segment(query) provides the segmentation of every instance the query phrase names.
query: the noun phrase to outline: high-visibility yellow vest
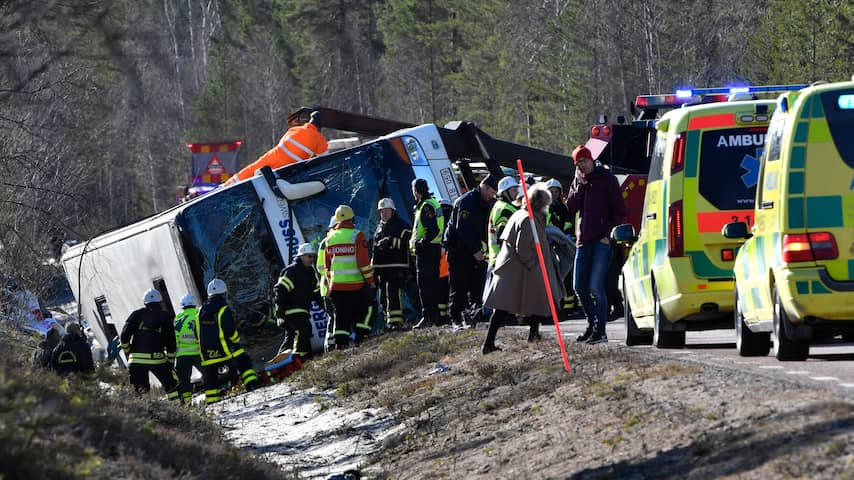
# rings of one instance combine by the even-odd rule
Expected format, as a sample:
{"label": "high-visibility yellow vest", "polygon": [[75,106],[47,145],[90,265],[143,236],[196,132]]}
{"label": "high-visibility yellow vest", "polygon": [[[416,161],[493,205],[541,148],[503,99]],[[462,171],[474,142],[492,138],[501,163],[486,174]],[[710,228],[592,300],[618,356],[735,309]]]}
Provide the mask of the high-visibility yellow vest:
{"label": "high-visibility yellow vest", "polygon": [[326,297],[328,292],[328,288],[325,262],[326,252],[326,248],[329,232],[325,238],[319,243],[316,264],[316,269],[320,278],[319,279],[318,285],[321,297]]}
{"label": "high-visibility yellow vest", "polygon": [[198,356],[200,352],[195,329],[196,318],[198,317],[198,309],[194,307],[189,307],[180,312],[176,317],[174,323],[176,342],[177,347],[176,354],[177,357],[184,356]]}
{"label": "high-visibility yellow vest", "polygon": [[430,240],[430,243],[437,244],[441,243],[444,230],[444,218],[441,207],[438,201],[432,197],[424,200],[415,212],[415,220],[414,233],[410,239],[410,251],[415,255],[415,245],[417,241],[425,237],[427,232],[426,228],[421,221],[421,212],[424,206],[428,204],[432,206],[435,211],[438,230],[438,234]]}
{"label": "high-visibility yellow vest", "polygon": [[498,242],[498,232],[502,227],[506,225],[511,215],[518,210],[516,206],[502,200],[497,200],[490,212],[488,230],[488,242],[489,264],[494,266],[498,254],[500,250],[500,246]]}
{"label": "high-visibility yellow vest", "polygon": [[362,271],[358,265],[356,253],[356,239],[360,231],[352,228],[338,228],[332,232],[327,241],[326,249],[333,253],[329,271],[330,284],[329,288],[336,284],[359,284],[364,283],[364,277]]}

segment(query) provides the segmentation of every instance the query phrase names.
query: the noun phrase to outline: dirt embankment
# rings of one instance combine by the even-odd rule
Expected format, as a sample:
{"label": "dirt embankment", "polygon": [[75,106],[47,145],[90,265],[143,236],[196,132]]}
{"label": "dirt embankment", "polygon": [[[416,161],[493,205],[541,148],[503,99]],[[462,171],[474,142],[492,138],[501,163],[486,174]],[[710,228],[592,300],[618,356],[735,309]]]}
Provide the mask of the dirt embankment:
{"label": "dirt embankment", "polygon": [[[527,344],[524,332],[506,329],[499,334],[505,350],[482,357],[477,348],[484,332],[425,332],[397,334],[370,341],[361,348],[324,357],[293,378],[293,386],[337,392],[318,401],[318,410],[341,407],[351,410],[386,408],[404,427],[384,439],[361,470],[369,478],[714,478],[854,478],[854,404],[831,392],[757,377],[735,370],[669,360],[655,353],[614,346],[570,345],[573,374],[566,376],[555,341]],[[449,370],[434,369],[437,361]]]}

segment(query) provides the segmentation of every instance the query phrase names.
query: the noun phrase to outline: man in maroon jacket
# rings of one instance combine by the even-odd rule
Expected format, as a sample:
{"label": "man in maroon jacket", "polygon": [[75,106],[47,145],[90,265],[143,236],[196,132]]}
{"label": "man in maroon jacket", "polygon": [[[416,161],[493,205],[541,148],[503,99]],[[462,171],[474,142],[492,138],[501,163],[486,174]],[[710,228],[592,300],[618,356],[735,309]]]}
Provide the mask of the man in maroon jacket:
{"label": "man in maroon jacket", "polygon": [[581,216],[576,224],[577,250],[574,266],[574,287],[588,321],[588,329],[576,340],[592,344],[607,343],[605,328],[609,313],[609,306],[606,292],[605,283],[612,255],[610,236],[611,229],[624,222],[625,210],[618,180],[609,170],[593,161],[591,153],[586,147],[580,145],[571,153],[576,166],[575,177],[570,187],[567,203],[571,218],[577,212]]}

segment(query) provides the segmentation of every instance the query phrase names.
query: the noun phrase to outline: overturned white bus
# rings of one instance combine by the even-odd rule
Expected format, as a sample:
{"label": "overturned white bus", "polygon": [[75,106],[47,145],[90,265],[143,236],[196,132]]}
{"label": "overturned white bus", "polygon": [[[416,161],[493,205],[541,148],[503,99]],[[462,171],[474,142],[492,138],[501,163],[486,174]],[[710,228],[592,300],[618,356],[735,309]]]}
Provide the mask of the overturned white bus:
{"label": "overturned white bus", "polygon": [[[434,195],[454,201],[461,193],[457,171],[471,188],[475,180],[468,166],[469,161],[484,162],[491,171],[500,173],[500,165],[513,166],[516,158],[523,158],[533,172],[569,179],[573,172],[570,158],[493,139],[471,124],[456,122],[443,128],[430,124],[399,129],[406,124],[369,118],[365,129],[352,119],[366,118],[328,111],[324,113],[325,126],[381,136],[365,144],[321,156],[272,171],[266,167],[253,178],[213,192],[140,221],[99,236],[68,249],[61,260],[81,313],[103,345],[120,331],[130,313],[142,305],[142,294],[152,286],[162,293],[164,309],[173,313],[180,308],[177,302],[186,292],[205,299],[205,285],[216,276],[228,284],[228,301],[240,323],[269,313],[272,287],[281,269],[293,259],[300,242],[319,242],[327,232],[329,219],[338,204],[348,204],[354,208],[356,226],[369,236],[374,232],[378,218],[375,207],[379,198],[391,197],[396,205],[411,206],[415,203],[409,186],[414,178],[426,178]],[[313,348],[319,351],[323,348],[326,325],[324,312],[315,314]],[[411,223],[410,208],[399,208],[400,216]]]}

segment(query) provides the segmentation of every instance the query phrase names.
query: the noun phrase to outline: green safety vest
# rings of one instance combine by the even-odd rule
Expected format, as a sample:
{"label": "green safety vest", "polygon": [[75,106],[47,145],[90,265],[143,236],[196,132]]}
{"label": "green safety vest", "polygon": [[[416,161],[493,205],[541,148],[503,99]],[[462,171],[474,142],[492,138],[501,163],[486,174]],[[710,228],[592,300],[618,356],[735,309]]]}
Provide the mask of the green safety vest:
{"label": "green safety vest", "polygon": [[326,248],[329,232],[319,244],[316,262],[316,269],[320,278],[318,284],[321,296],[326,298],[328,290],[325,261],[326,252]]}
{"label": "green safety vest", "polygon": [[488,241],[489,265],[494,266],[500,249],[498,241],[498,230],[502,227],[506,225],[510,217],[514,213],[519,209],[516,206],[503,200],[497,200],[490,212],[488,234]]}
{"label": "green safety vest", "polygon": [[[329,288],[336,284],[359,284],[364,283],[363,271],[358,265],[356,253],[356,239],[360,231],[353,228],[340,228],[333,231],[331,235],[328,237],[326,249],[330,251],[334,252],[331,262],[329,271],[330,283]],[[365,269],[370,269],[369,264]]]}
{"label": "green safety vest", "polygon": [[195,329],[195,322],[198,315],[198,309],[194,307],[190,307],[185,309],[176,316],[174,323],[176,342],[177,347],[176,356],[198,356],[200,353],[198,341]]}
{"label": "green safety vest", "polygon": [[436,218],[438,230],[437,236],[431,239],[430,243],[437,244],[441,243],[444,230],[444,216],[439,202],[435,199],[431,197],[423,201],[416,211],[415,218],[414,235],[411,236],[410,241],[410,251],[415,255],[415,245],[417,241],[425,237],[427,232],[426,228],[421,221],[421,209],[427,204],[431,205],[436,213]]}

